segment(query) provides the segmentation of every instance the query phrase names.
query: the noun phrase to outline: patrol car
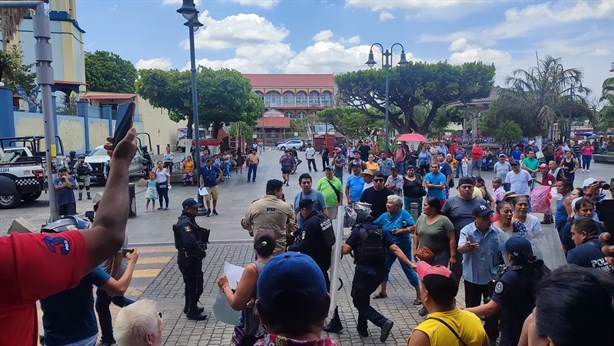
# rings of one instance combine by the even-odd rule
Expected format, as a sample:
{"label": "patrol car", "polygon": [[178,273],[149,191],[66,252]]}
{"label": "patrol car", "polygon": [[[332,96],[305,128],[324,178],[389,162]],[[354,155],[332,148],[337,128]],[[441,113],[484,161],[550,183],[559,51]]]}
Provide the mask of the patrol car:
{"label": "patrol car", "polygon": [[[42,192],[47,190],[48,184],[45,177],[46,162],[45,151],[42,147],[40,142],[44,140],[44,136],[29,136],[27,137],[10,137],[0,138],[0,209],[16,208],[24,201],[28,202],[36,200],[41,196]],[[61,139],[57,136],[56,155],[56,162],[52,163],[54,171],[59,166],[65,165],[65,158],[63,154],[63,147]]]}

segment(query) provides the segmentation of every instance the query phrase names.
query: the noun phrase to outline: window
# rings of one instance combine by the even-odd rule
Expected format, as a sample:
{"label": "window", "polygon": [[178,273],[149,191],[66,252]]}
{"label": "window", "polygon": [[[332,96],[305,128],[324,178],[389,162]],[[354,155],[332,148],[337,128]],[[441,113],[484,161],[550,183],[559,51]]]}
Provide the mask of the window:
{"label": "window", "polygon": [[284,93],[282,99],[282,103],[285,105],[294,105],[296,100],[294,94],[291,92],[288,91]]}
{"label": "window", "polygon": [[294,113],[292,112],[287,112],[283,115],[286,117],[291,118],[289,119],[294,119],[295,117]]}
{"label": "window", "polygon": [[281,95],[277,92],[272,91],[272,92],[267,93],[265,99],[265,106],[267,105],[273,107],[275,107],[279,105],[281,100]]}
{"label": "window", "polygon": [[319,96],[318,92],[314,91],[312,91],[309,95],[308,101],[309,105],[316,106],[320,105],[319,104]]}
{"label": "window", "polygon": [[306,113],[304,112],[299,112],[297,116],[298,119],[304,119],[306,117]]}
{"label": "window", "polygon": [[296,96],[296,103],[299,104],[307,104],[307,96],[305,92],[298,92]]}
{"label": "window", "polygon": [[323,92],[320,98],[320,102],[322,106],[333,106],[332,101],[332,96],[330,92],[326,91],[324,92]]}

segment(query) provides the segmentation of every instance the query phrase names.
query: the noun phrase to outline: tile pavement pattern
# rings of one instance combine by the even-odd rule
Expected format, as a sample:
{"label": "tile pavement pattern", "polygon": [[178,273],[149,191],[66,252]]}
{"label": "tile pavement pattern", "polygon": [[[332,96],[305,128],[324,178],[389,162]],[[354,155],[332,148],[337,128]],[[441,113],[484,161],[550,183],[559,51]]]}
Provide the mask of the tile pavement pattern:
{"label": "tile pavement pattern", "polygon": [[[145,290],[140,297],[156,300],[159,310],[163,313],[165,345],[229,345],[234,327],[217,321],[211,316],[210,309],[218,294],[217,279],[221,272],[225,261],[238,265],[245,265],[253,259],[252,245],[248,243],[211,243],[203,265],[205,288],[200,301],[209,317],[206,321],[197,322],[188,320],[182,312],[184,301],[183,291],[184,287],[181,276],[174,257]],[[415,298],[415,291],[409,284],[397,262],[392,267],[387,299],[372,300],[372,305],[395,323],[386,345],[405,345],[411,331],[424,319],[418,315],[419,306],[414,306],[411,301]],[[379,328],[369,323],[370,336],[362,339],[356,331],[357,312],[351,302],[351,285],[354,269],[352,258],[346,255],[342,260],[340,276],[345,284],[338,294],[340,314],[344,329],[341,334],[329,334],[332,338],[344,345],[381,345]],[[464,296],[459,291],[459,298]]]}

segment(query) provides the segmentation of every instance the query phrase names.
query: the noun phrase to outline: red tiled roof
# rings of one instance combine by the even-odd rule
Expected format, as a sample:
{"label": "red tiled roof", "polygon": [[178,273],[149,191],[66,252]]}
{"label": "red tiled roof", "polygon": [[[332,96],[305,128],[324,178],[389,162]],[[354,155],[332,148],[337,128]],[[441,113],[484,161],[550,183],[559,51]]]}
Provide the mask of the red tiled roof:
{"label": "red tiled roof", "polygon": [[335,84],[333,74],[243,74],[242,76],[248,79],[250,79],[252,87],[256,88],[261,87],[279,88],[280,87],[323,87],[334,88]]}
{"label": "red tiled roof", "polygon": [[54,84],[57,85],[88,85],[84,82],[74,81],[58,80],[54,80]]}
{"label": "red tiled roof", "polygon": [[131,99],[137,96],[136,94],[111,93],[89,93],[81,97],[81,99],[92,100],[126,100]]}
{"label": "red tiled roof", "polygon": [[262,128],[290,128],[290,118],[286,117],[262,117],[257,119],[257,127]]}

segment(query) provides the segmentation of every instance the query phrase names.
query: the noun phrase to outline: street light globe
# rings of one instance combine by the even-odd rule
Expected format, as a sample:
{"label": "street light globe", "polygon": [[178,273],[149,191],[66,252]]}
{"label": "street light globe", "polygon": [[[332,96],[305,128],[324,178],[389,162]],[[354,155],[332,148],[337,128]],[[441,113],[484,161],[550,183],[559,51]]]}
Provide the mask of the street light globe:
{"label": "street light globe", "polygon": [[373,51],[371,49],[368,57],[368,61],[366,63],[369,67],[373,67],[376,63],[374,59]]}
{"label": "street light globe", "polygon": [[194,2],[191,0],[183,0],[183,4],[181,8],[176,11],[181,14],[182,14],[185,19],[189,21],[193,19],[196,15],[198,11],[196,10]]}

